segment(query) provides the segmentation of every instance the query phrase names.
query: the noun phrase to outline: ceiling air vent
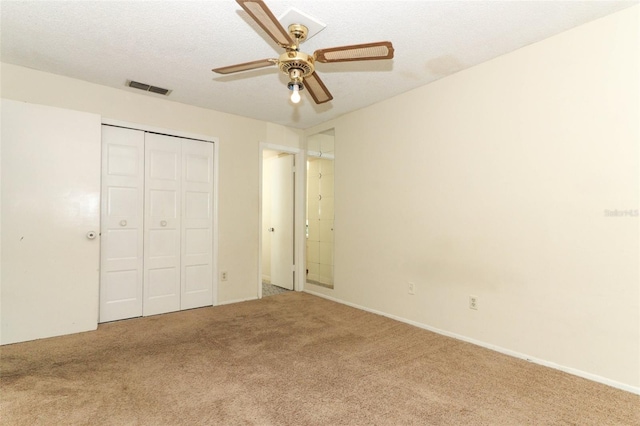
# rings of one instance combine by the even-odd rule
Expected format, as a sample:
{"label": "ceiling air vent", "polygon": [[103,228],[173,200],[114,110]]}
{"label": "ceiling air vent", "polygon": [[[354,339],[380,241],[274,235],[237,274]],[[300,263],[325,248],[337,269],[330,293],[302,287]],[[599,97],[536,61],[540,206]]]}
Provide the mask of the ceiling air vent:
{"label": "ceiling air vent", "polygon": [[138,81],[127,80],[127,86],[145,91],[159,94],[168,96],[171,92],[171,90],[154,86],[149,85],[144,83],[136,82]]}

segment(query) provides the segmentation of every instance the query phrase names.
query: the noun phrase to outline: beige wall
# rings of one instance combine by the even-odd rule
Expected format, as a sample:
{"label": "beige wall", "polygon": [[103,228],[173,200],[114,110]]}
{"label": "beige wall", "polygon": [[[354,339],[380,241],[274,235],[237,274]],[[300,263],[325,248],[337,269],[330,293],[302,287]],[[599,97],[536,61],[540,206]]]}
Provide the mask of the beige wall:
{"label": "beige wall", "polygon": [[[455,335],[638,392],[640,388],[640,338],[639,217],[605,217],[605,210],[637,210],[639,206],[639,6],[635,6],[404,94],[306,131],[309,135],[335,126],[336,144],[335,177],[335,291],[313,288],[319,293]],[[478,296],[479,310],[469,310],[469,295]],[[416,284],[416,295],[408,295],[409,281]]]}
{"label": "beige wall", "polygon": [[[273,124],[177,103],[149,95],[133,93],[127,90],[119,90],[8,64],[1,64],[1,94],[4,98],[99,114],[104,118],[119,120],[145,125],[215,137],[219,138],[219,206],[219,242],[218,263],[219,271],[228,271],[228,281],[219,282],[218,297],[220,303],[257,297],[258,263],[258,231],[259,141],[298,147],[300,131]],[[96,169],[101,167],[97,162]]]}

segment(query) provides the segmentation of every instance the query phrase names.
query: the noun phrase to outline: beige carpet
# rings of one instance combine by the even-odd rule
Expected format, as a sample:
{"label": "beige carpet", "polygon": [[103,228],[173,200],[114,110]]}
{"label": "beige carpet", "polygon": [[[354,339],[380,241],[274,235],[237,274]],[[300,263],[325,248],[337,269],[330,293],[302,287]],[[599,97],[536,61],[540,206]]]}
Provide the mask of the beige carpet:
{"label": "beige carpet", "polygon": [[640,425],[640,397],[622,391],[428,332],[408,325],[305,294],[292,292],[255,301],[105,324],[98,331],[5,346],[1,350],[1,425],[111,424],[116,425],[366,425],[525,425],[592,425]]}

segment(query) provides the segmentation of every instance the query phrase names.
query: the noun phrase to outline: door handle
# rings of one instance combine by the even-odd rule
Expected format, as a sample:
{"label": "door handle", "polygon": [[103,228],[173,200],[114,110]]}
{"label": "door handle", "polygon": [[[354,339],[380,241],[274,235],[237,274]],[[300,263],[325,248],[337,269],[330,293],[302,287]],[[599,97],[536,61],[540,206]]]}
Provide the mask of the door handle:
{"label": "door handle", "polygon": [[97,235],[98,234],[94,231],[89,231],[88,233],[87,231],[86,237],[91,240],[95,239]]}
{"label": "door handle", "polygon": [[272,227],[270,228],[268,228],[268,232],[273,232],[276,230]]}

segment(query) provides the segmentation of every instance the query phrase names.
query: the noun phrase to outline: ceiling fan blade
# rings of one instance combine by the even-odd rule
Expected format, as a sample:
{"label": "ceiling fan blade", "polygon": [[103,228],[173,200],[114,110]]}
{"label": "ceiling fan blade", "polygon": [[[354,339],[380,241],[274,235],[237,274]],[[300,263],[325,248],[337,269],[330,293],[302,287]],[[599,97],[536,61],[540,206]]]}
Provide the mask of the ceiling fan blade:
{"label": "ceiling fan blade", "polygon": [[316,104],[321,104],[332,100],[333,97],[319,77],[316,72],[315,72],[304,78],[303,83],[305,88],[307,89],[314,100]]}
{"label": "ceiling fan blade", "polygon": [[239,5],[252,17],[273,40],[281,47],[288,47],[294,44],[288,32],[281,24],[262,0],[236,0]]}
{"label": "ceiling fan blade", "polygon": [[249,70],[261,68],[277,64],[277,59],[264,59],[250,62],[212,69],[212,71],[221,74],[229,74]]}
{"label": "ceiling fan blade", "polygon": [[385,41],[384,42],[368,43],[364,44],[344,46],[317,50],[314,54],[317,62],[325,63],[355,61],[372,60],[391,59],[394,55],[394,49],[391,42]]}

